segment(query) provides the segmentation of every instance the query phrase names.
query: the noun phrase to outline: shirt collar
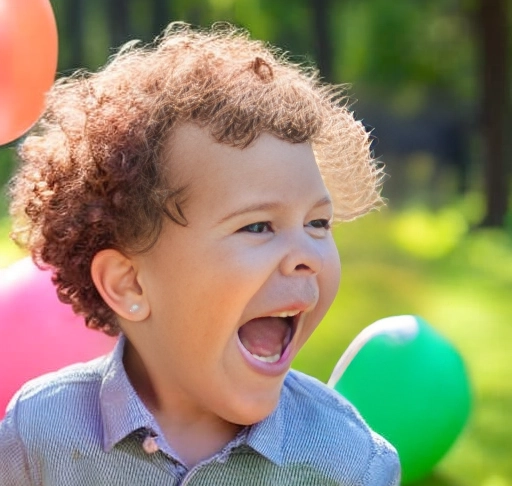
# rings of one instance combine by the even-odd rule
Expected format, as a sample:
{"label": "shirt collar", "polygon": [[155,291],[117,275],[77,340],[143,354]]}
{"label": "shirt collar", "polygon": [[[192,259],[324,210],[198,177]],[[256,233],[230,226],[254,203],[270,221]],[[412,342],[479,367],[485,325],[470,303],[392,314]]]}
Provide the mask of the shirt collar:
{"label": "shirt collar", "polygon": [[[100,391],[100,403],[103,426],[103,448],[107,453],[119,442],[137,430],[144,429],[154,432],[159,431],[159,427],[154,417],[144,405],[131,384],[126,373],[123,363],[123,356],[126,339],[122,334],[108,360]],[[284,427],[286,404],[288,393],[285,381],[278,405],[274,411],[262,421],[250,427],[248,431],[235,438],[231,446],[238,445],[242,436],[246,445],[277,465],[281,465],[283,458]]]}
{"label": "shirt collar", "polygon": [[102,382],[100,393],[100,404],[103,427],[103,447],[106,452],[110,451],[117,443],[135,431],[142,428],[154,431],[157,427],[155,419],[144,405],[132,386],[125,371],[123,363],[123,354],[126,339],[122,334],[110,356]]}
{"label": "shirt collar", "polygon": [[284,425],[285,420],[286,404],[288,397],[288,392],[285,384],[283,387],[277,407],[270,415],[260,422],[251,426],[247,437],[246,444],[254,450],[269,460],[277,465],[282,465],[283,461]]}

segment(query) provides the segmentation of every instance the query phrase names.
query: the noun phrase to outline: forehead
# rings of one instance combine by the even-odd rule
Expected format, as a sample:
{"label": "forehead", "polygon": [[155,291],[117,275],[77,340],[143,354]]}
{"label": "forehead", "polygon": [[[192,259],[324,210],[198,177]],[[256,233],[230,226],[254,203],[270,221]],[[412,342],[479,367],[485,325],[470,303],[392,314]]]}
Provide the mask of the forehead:
{"label": "forehead", "polygon": [[247,148],[241,148],[218,142],[211,136],[209,130],[191,123],[183,123],[174,128],[168,141],[164,158],[165,170],[171,180],[194,185],[200,181],[207,181],[211,176],[222,177],[235,181],[240,178],[246,177],[247,172],[259,172],[263,169],[274,174],[281,172],[282,166],[279,162],[284,162],[289,158],[306,158],[313,169],[318,170],[312,148],[309,143],[295,143],[284,141],[268,133],[260,134]]}
{"label": "forehead", "polygon": [[308,143],[291,143],[266,133],[259,136],[247,148],[239,148],[216,142],[209,134],[208,130],[191,124],[186,124],[176,128],[169,140],[169,145],[165,161],[168,181],[170,186],[185,187],[185,207],[187,211],[197,208],[210,214],[233,210],[236,206],[268,204],[287,206],[307,205],[329,196],[318,168],[312,148]]}

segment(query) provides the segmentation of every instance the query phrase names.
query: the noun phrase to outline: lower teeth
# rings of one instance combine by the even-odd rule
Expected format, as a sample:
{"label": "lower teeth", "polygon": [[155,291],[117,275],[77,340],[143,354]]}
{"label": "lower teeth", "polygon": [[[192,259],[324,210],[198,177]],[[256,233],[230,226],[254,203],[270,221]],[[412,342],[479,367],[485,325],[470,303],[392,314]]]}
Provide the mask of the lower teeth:
{"label": "lower teeth", "polygon": [[254,354],[251,353],[253,357],[260,361],[268,363],[273,363],[277,362],[280,358],[281,356],[280,354],[276,354],[271,356],[261,356]]}

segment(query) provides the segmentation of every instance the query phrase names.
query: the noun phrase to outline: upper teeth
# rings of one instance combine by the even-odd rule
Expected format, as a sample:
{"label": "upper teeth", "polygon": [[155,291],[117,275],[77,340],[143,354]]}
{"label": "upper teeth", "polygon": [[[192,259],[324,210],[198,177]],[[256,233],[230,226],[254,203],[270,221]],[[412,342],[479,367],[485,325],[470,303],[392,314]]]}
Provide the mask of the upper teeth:
{"label": "upper teeth", "polygon": [[284,311],[279,313],[271,314],[270,317],[277,317],[281,318],[292,317],[296,315],[301,311],[297,310],[290,310],[288,311]]}

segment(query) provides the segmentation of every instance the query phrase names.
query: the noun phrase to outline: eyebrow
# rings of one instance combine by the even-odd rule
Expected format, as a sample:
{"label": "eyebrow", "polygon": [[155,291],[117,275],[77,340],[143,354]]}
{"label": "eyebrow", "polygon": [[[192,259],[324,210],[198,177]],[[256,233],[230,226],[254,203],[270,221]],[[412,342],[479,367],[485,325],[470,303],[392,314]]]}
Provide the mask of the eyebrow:
{"label": "eyebrow", "polygon": [[[262,203],[251,204],[235,211],[220,219],[218,225],[230,219],[243,214],[260,211],[268,211],[277,209],[283,205],[282,203],[278,202],[266,202]],[[325,196],[319,200],[313,205],[312,209],[327,205],[332,205],[332,201],[329,196]]]}

